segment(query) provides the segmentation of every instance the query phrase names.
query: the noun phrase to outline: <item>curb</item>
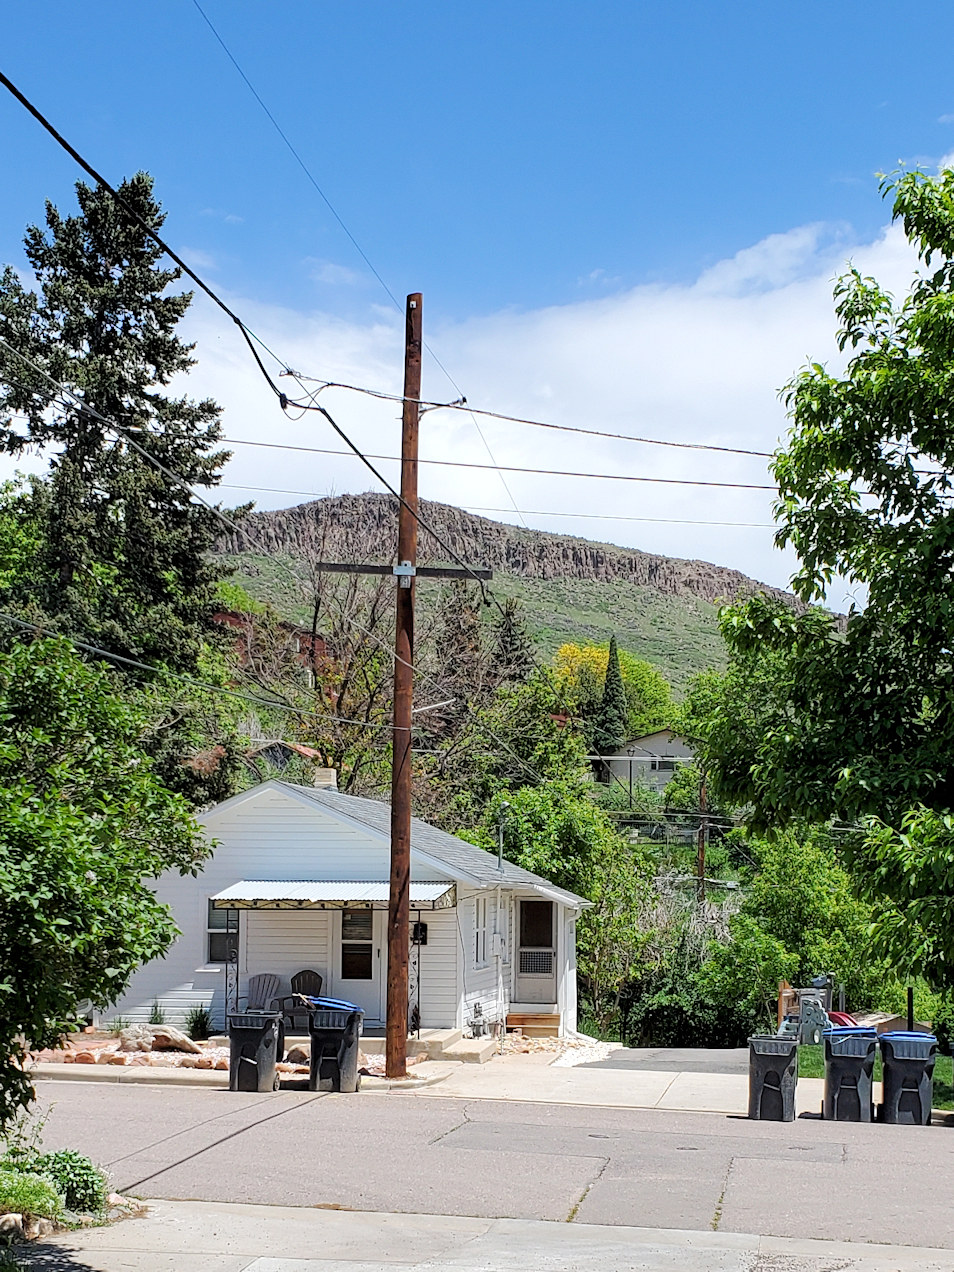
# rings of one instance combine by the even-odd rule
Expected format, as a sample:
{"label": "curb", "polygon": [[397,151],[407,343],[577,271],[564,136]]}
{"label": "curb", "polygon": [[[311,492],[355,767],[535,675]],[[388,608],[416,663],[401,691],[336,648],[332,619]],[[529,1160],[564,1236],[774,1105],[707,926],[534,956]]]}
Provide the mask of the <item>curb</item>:
{"label": "curb", "polygon": [[[174,1068],[129,1068],[105,1065],[67,1065],[49,1062],[39,1062],[27,1070],[33,1080],[168,1086],[213,1089],[229,1089],[229,1072]],[[375,1092],[410,1092],[435,1085],[445,1080],[453,1070],[445,1072],[398,1080],[366,1076],[362,1077],[360,1089]]]}

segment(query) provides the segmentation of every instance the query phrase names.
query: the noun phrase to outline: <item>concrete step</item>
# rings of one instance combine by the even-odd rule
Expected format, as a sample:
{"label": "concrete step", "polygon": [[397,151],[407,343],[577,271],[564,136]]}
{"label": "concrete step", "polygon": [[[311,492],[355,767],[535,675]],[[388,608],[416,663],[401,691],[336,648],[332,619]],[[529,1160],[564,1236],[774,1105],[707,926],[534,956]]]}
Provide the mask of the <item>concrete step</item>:
{"label": "concrete step", "polygon": [[[424,1055],[431,1060],[439,1060],[445,1057],[448,1047],[452,1047],[462,1040],[462,1033],[461,1029],[421,1029],[419,1037],[409,1037],[406,1046],[407,1057]],[[385,1051],[385,1037],[363,1035],[360,1040],[360,1050],[366,1055],[383,1055]],[[310,1038],[308,1034],[303,1035],[286,1036],[285,1043],[287,1049],[297,1046],[310,1053]],[[228,1045],[227,1038],[224,1045]]]}
{"label": "concrete step", "polygon": [[483,1064],[491,1060],[498,1050],[498,1044],[496,1040],[492,1038],[462,1039],[444,1051],[441,1059],[449,1061],[461,1061],[465,1063]]}

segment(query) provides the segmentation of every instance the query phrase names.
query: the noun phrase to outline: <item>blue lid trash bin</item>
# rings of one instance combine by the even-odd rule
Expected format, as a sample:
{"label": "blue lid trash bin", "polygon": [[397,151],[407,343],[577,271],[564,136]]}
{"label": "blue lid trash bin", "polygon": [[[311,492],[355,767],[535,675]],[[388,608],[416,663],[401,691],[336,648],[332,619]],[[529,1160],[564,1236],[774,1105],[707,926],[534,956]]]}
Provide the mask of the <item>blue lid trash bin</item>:
{"label": "blue lid trash bin", "polygon": [[311,1042],[309,1089],[316,1092],[322,1079],[330,1079],[333,1091],[352,1093],[359,1091],[358,1053],[364,1012],[359,1006],[348,1001],[328,998],[307,998],[309,1009],[309,1031]]}
{"label": "blue lid trash bin", "polygon": [[284,1054],[284,1026],[281,1014],[272,1012],[228,1013],[228,1030],[230,1042],[229,1090],[234,1091],[269,1092],[279,1090],[280,1076],[276,1066]]}
{"label": "blue lid trash bin", "polygon": [[933,1098],[933,1076],[938,1048],[937,1038],[933,1034],[902,1031],[883,1033],[879,1038],[883,1064],[883,1102],[881,1106],[881,1118],[887,1124],[929,1125],[931,1121]]}
{"label": "blue lid trash bin", "polygon": [[839,1027],[824,1031],[825,1079],[822,1114],[824,1119],[857,1122],[871,1122],[873,1118],[873,1073],[877,1043],[877,1032],[874,1028],[854,1027]]}
{"label": "blue lid trash bin", "polygon": [[798,1065],[798,1037],[754,1036],[749,1039],[749,1090],[748,1117],[754,1120],[793,1121],[795,1117],[795,1094]]}

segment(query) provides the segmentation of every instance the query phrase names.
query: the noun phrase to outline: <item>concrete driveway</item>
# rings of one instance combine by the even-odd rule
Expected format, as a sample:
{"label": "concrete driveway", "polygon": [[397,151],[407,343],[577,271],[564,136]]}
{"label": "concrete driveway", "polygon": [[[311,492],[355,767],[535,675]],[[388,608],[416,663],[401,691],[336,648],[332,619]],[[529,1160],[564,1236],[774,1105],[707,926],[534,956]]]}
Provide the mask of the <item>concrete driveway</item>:
{"label": "concrete driveway", "polygon": [[580,1066],[584,1068],[643,1070],[663,1072],[747,1075],[749,1060],[748,1049],[631,1048],[620,1048],[615,1050],[604,1060]]}
{"label": "concrete driveway", "polygon": [[43,1082],[39,1098],[51,1111],[44,1137],[45,1148],[76,1147],[109,1166],[115,1187],[144,1197],[574,1223],[942,1247],[954,1250],[954,1212],[949,1203],[949,1182],[954,1172],[954,1135],[949,1129],[830,1123],[804,1118],[789,1124],[751,1122],[739,1116],[482,1099],[441,1098],[434,1093],[333,1095],[291,1092],[263,1096],[215,1090]]}

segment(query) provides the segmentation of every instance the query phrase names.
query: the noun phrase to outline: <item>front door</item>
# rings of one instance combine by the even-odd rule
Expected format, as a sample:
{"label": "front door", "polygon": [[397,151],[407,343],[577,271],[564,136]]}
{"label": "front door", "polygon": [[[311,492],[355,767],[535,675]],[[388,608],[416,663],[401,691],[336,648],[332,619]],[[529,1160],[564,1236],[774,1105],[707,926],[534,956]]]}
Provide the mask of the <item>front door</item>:
{"label": "front door", "polygon": [[363,1009],[367,1023],[380,1023],[383,1018],[384,953],[385,915],[383,911],[360,908],[337,911],[333,928],[333,947],[332,955],[333,981],[332,996],[353,1002]]}
{"label": "front door", "polygon": [[516,970],[515,999],[518,1003],[556,1004],[556,981],[555,906],[553,902],[540,900],[521,900],[519,904],[517,966]]}

